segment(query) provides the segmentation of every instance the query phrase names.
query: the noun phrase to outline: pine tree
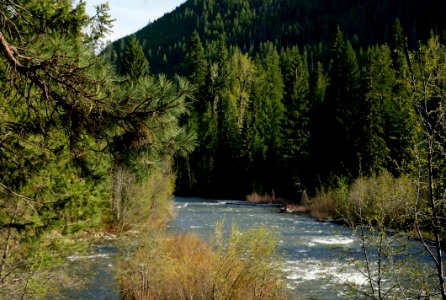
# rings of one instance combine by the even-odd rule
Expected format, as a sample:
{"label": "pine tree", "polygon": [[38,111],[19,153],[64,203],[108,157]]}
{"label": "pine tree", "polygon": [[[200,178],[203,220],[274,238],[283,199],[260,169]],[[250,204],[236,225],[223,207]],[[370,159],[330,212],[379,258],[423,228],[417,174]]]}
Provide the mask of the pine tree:
{"label": "pine tree", "polygon": [[[112,168],[116,159],[136,171],[134,178],[141,179],[141,173],[148,174],[147,167],[158,170],[160,179],[153,179],[159,184],[169,183],[169,161],[173,155],[183,155],[191,150],[191,138],[178,124],[179,116],[186,112],[185,98],[191,95],[191,86],[180,78],[175,84],[163,77],[156,79],[146,77],[131,85],[124,83],[102,57],[95,56],[91,47],[101,36],[96,33],[84,33],[92,20],[85,13],[85,3],[72,1],[14,1],[0,2],[4,27],[0,31],[0,135],[2,139],[0,145],[0,249],[0,298],[44,297],[44,295],[28,295],[37,290],[28,288],[41,270],[53,269],[54,265],[48,262],[54,253],[58,260],[64,255],[57,253],[60,237],[85,229],[91,231],[102,227],[105,221],[110,221],[111,178]],[[139,201],[150,201],[146,198],[126,197],[145,208],[128,213],[128,208],[136,204],[128,201],[121,211],[149,222],[151,206]],[[52,279],[43,276],[41,289]]]}
{"label": "pine tree", "polygon": [[309,137],[308,123],[309,101],[309,77],[307,69],[304,65],[301,56],[297,47],[294,47],[285,51],[283,55],[282,70],[284,81],[284,97],[283,101],[285,109],[283,127],[284,143],[289,154],[285,155],[291,158],[295,158],[299,157],[303,160],[308,154],[307,144]]}
{"label": "pine tree", "polygon": [[272,43],[266,43],[261,45],[260,55],[256,60],[257,77],[253,85],[252,117],[251,120],[252,147],[251,154],[253,161],[253,177],[256,182],[253,187],[255,192],[264,193],[266,192],[271,193],[275,186],[278,180],[279,145],[281,144],[281,127],[283,119],[284,107],[282,102],[283,92],[283,80],[280,68],[280,57]]}

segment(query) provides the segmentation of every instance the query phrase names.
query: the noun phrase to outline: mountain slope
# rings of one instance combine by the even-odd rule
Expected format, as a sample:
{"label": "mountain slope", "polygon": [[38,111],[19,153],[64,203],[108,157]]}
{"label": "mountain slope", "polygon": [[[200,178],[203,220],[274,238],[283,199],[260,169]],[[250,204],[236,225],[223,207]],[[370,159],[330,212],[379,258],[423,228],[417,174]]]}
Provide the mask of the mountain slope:
{"label": "mountain slope", "polygon": [[[144,49],[146,55],[150,62],[153,73],[181,73],[181,64],[188,48],[188,42],[195,29],[206,43],[223,38],[228,44],[237,45],[245,52],[255,53],[262,41],[273,41],[278,48],[291,45],[326,44],[331,40],[338,24],[346,36],[359,46],[365,46],[388,41],[394,19],[399,18],[407,35],[410,47],[416,47],[418,40],[425,40],[433,32],[443,37],[446,28],[445,13],[446,4],[440,0],[316,0],[189,0],[178,8],[135,33]],[[107,51],[115,50],[118,65],[122,51],[128,41],[128,36],[113,43]]]}

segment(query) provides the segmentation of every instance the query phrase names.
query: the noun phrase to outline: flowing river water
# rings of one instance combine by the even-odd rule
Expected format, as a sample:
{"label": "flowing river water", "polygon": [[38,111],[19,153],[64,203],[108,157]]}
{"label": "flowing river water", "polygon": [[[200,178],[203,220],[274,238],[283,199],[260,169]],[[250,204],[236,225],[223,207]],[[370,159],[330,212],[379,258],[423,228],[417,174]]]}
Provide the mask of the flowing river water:
{"label": "flowing river water", "polygon": [[348,268],[340,259],[345,253],[353,251],[360,251],[358,243],[348,228],[330,223],[317,222],[307,215],[303,214],[293,214],[279,213],[279,207],[264,205],[244,205],[247,203],[240,201],[208,200],[189,198],[176,198],[177,218],[169,225],[169,229],[175,232],[194,232],[207,239],[212,236],[215,224],[219,221],[224,220],[228,228],[234,222],[242,230],[264,226],[273,230],[278,233],[279,243],[279,250],[285,261],[285,274],[291,294],[302,299],[342,299],[344,295],[343,291],[339,289],[339,284],[349,282],[355,285],[361,285],[365,283],[365,278],[353,268]]}
{"label": "flowing river water", "polygon": [[[284,274],[292,299],[342,299],[351,298],[347,294],[346,284],[351,287],[360,289],[368,283],[365,276],[361,274],[361,270],[355,267],[352,258],[361,258],[361,247],[359,241],[349,228],[331,223],[317,222],[307,215],[279,213],[279,207],[264,205],[248,205],[243,201],[208,200],[197,198],[181,198],[177,197],[175,203],[177,214],[176,218],[168,224],[168,231],[178,233],[193,232],[205,239],[210,239],[213,235],[215,224],[223,219],[228,230],[233,222],[242,230],[263,226],[273,229],[277,234],[279,241],[279,250],[284,260]],[[98,245],[92,256],[88,257],[93,264],[93,271],[88,285],[80,291],[70,291],[65,294],[67,298],[76,299],[119,299],[119,294],[113,272],[115,265],[114,259],[117,252],[112,242],[106,242]],[[418,242],[411,241],[409,247],[413,253],[417,253],[422,250]],[[75,264],[78,258],[72,258]]]}

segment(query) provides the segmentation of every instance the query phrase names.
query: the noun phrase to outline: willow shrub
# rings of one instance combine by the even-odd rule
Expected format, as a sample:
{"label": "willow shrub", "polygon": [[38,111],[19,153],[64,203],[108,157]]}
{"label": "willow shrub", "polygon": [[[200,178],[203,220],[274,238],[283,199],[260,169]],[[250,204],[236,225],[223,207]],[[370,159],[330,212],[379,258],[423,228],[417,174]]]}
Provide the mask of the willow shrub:
{"label": "willow shrub", "polygon": [[346,220],[350,225],[361,224],[377,225],[396,228],[401,228],[407,225],[413,217],[417,202],[417,188],[415,183],[409,178],[405,176],[394,178],[389,172],[382,172],[381,174],[368,177],[359,177],[350,185],[343,179],[338,180],[336,187],[320,192],[314,197],[305,203],[313,216],[319,219],[342,218]]}
{"label": "willow shrub", "polygon": [[263,228],[241,232],[234,226],[228,238],[224,237],[222,223],[216,227],[215,243],[213,247],[200,240],[196,235],[191,234],[146,238],[128,259],[122,260],[119,269],[123,299],[286,299],[286,290],[283,280],[281,265],[277,258],[277,244],[272,233]]}
{"label": "willow shrub", "polygon": [[379,175],[368,177],[359,177],[349,188],[348,198],[345,198],[337,202],[337,212],[353,224],[364,223],[375,225],[401,229],[409,224],[413,217],[416,206],[417,196],[417,191],[416,186],[410,178],[403,176],[395,178],[388,172],[384,172]]}

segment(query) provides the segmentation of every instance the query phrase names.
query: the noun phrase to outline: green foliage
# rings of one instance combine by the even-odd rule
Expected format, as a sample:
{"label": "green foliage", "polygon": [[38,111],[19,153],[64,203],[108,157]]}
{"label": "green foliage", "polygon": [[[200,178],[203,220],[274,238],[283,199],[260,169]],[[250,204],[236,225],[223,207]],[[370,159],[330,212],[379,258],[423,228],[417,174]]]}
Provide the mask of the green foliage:
{"label": "green foliage", "polygon": [[324,147],[326,150],[331,149],[326,154],[327,158],[326,162],[337,175],[353,175],[353,178],[357,173],[358,167],[354,145],[354,141],[358,135],[356,131],[358,128],[356,115],[360,101],[359,94],[359,69],[356,54],[349,42],[345,42],[341,30],[338,28],[331,51],[331,61],[329,73],[329,84],[327,89],[325,110],[324,114],[325,122],[325,133],[324,137],[325,141]]}
{"label": "green foliage", "polygon": [[306,204],[313,215],[321,219],[336,218],[341,218],[352,227],[366,225],[374,227],[381,227],[406,230],[410,232],[413,230],[412,225],[415,211],[423,207],[417,200],[417,192],[416,185],[413,180],[405,176],[394,178],[389,172],[383,172],[380,174],[367,177],[359,177],[351,185],[343,178],[339,179],[334,186],[320,192]]}
{"label": "green foliage", "polygon": [[[446,137],[445,107],[446,91],[445,87],[446,77],[446,68],[444,62],[446,55],[446,48],[439,43],[438,37],[432,37],[426,45],[421,45],[419,51],[410,55],[410,60],[412,68],[412,76],[411,80],[414,96],[414,105],[417,112],[420,124],[418,128],[419,132],[420,144],[416,149],[417,153],[419,189],[423,189],[424,183],[427,188],[427,210],[416,215],[415,226],[425,248],[434,262],[436,267],[437,286],[443,299],[446,299],[445,265],[443,256],[444,242],[446,237],[445,226],[446,207],[445,202],[446,181],[444,177],[446,166],[444,158]],[[435,247],[434,251],[430,250],[423,232],[425,228],[432,233]],[[424,200],[420,197],[420,201]]]}
{"label": "green foliage", "polygon": [[297,47],[293,47],[282,52],[282,71],[284,82],[283,102],[285,109],[283,123],[281,127],[280,150],[282,170],[285,174],[284,181],[291,185],[299,181],[306,170],[305,162],[309,155],[309,141],[310,137],[309,120],[309,112],[310,108],[309,97],[309,74]]}
{"label": "green foliage", "polygon": [[142,48],[138,41],[133,34],[130,38],[129,43],[124,52],[121,59],[121,74],[125,76],[129,76],[129,78],[133,81],[143,77],[147,76],[149,71],[149,65]]}
{"label": "green foliage", "polygon": [[406,177],[394,178],[388,173],[383,173],[378,176],[374,176],[367,178],[358,178],[352,185],[349,190],[348,202],[339,206],[338,213],[343,216],[348,216],[349,221],[353,224],[361,224],[365,223],[374,226],[384,226],[387,228],[403,228],[410,230],[409,224],[413,221],[413,212],[417,210],[416,195],[416,188],[412,181]]}
{"label": "green foliage", "polygon": [[185,62],[187,70],[188,77],[191,82],[201,88],[205,83],[206,78],[207,68],[204,50],[202,44],[200,37],[197,31],[194,31],[190,41],[191,45],[190,46],[190,50],[185,58]]}
{"label": "green foliage", "polygon": [[[416,162],[414,150],[420,138],[410,81],[409,47],[404,32],[409,26],[406,16],[385,17],[379,25],[387,28],[389,36],[377,38],[378,43],[388,40],[390,47],[383,44],[374,46],[376,35],[367,29],[353,36],[350,23],[344,20],[354,18],[351,14],[335,20],[340,26],[336,27],[333,20],[318,44],[305,45],[299,53],[294,34],[306,32],[308,24],[286,26],[288,20],[296,17],[288,12],[314,11],[318,5],[306,1],[295,3],[270,1],[259,3],[236,1],[226,4],[219,1],[208,3],[196,1],[186,3],[176,11],[161,19],[160,23],[185,21],[184,31],[194,28],[186,37],[191,36],[190,49],[183,66],[192,77],[198,78],[195,107],[187,121],[189,128],[198,131],[199,146],[195,154],[182,164],[178,192],[191,195],[236,197],[241,198],[252,192],[271,193],[300,202],[304,189],[313,195],[317,186],[325,183],[333,176],[345,177],[352,182],[358,175],[366,176],[388,170],[396,177],[402,174],[410,174],[415,170]],[[322,10],[326,13],[336,13],[344,9],[387,12],[394,4],[388,3],[366,3],[359,5],[346,1],[338,6],[330,5]],[[263,9],[275,7],[274,13],[266,18]],[[144,39],[144,32],[153,32],[150,26],[137,34],[140,39]],[[241,25],[256,27],[257,31],[245,32]],[[283,26],[279,30],[274,18],[279,16]],[[195,19],[197,11],[204,13],[202,19]],[[183,59],[178,48],[174,59]],[[228,24],[234,25],[234,32],[228,32]],[[257,23],[253,22],[253,16],[260,18]],[[276,49],[283,49],[279,57]],[[155,22],[151,25],[158,28],[159,24]],[[178,44],[186,38],[178,38]]]}
{"label": "green foliage", "polygon": [[284,155],[288,158],[296,158],[300,156],[304,159],[308,154],[308,149],[304,149],[308,145],[309,133],[308,124],[309,118],[308,114],[309,110],[309,75],[307,70],[303,63],[302,58],[297,47],[286,50],[283,54],[282,71],[284,79],[284,100],[285,112],[283,130],[284,128],[284,138],[283,142],[286,146],[285,150],[290,152]]}
{"label": "green foliage", "polygon": [[392,101],[392,87],[395,81],[395,75],[391,68],[390,50],[385,45],[380,48],[370,47],[365,54],[366,58],[365,66],[362,73],[364,100],[358,108],[358,112],[361,117],[357,123],[359,130],[355,146],[360,156],[361,170],[363,174],[369,174],[386,168],[386,162],[389,155],[389,150],[386,144],[385,126],[386,122],[384,110],[387,103]]}

